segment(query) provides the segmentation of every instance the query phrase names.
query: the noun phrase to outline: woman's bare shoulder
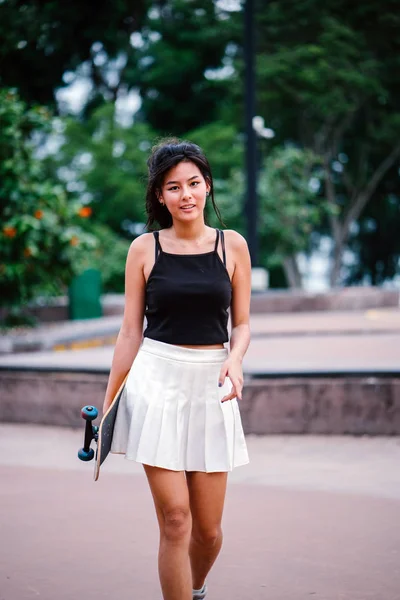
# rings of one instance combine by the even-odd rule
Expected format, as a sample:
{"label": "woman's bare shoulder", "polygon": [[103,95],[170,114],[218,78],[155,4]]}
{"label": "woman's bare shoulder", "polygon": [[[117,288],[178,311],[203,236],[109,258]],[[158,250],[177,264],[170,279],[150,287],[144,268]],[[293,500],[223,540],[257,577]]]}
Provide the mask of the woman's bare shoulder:
{"label": "woman's bare shoulder", "polygon": [[129,254],[140,255],[138,254],[146,253],[151,245],[154,245],[154,238],[153,233],[143,233],[132,241],[131,246],[130,244]]}
{"label": "woman's bare shoulder", "polygon": [[234,230],[224,230],[224,234],[226,242],[232,250],[239,252],[244,252],[248,250],[248,246],[246,240],[241,234]]}

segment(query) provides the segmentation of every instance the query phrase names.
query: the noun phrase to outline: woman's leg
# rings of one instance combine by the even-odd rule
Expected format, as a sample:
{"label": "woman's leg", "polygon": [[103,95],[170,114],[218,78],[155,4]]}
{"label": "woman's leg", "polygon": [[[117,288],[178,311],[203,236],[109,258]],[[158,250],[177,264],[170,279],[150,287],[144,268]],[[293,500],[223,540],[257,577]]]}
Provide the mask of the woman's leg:
{"label": "woman's leg", "polygon": [[227,481],[227,473],[221,473],[187,472],[187,483],[189,491],[190,507],[192,518],[192,530],[189,550],[192,575],[193,589],[201,589],[208,574],[220,551],[222,544],[222,532],[221,525]]}
{"label": "woman's leg", "polygon": [[143,465],[148,479],[156,510],[160,531],[159,561],[158,561],[160,581],[164,600],[192,600],[192,582],[189,555],[189,546],[192,523],[189,502],[189,495],[184,471],[174,471]]}

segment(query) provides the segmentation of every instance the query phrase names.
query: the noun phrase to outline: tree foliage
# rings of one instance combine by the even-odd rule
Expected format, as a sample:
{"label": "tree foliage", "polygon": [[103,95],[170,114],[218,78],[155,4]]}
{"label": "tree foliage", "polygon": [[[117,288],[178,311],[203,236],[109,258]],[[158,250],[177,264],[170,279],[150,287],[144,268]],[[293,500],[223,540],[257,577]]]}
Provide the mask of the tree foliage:
{"label": "tree foliage", "polygon": [[357,221],[400,156],[400,111],[399,107],[400,61],[400,42],[397,33],[400,23],[397,2],[386,2],[384,8],[375,0],[349,6],[344,0],[337,2],[328,1],[322,5],[314,0],[285,0],[260,6],[259,29],[258,77],[260,106],[266,121],[276,129],[278,140],[292,139],[323,157],[325,176],[325,195],[332,208],[329,221],[331,234],[335,246],[331,283],[335,286],[341,279],[341,268],[344,250],[348,241],[352,224]]}
{"label": "tree foliage", "polygon": [[81,3],[76,0],[66,3],[36,0],[28,3],[15,0],[0,3],[0,83],[4,86],[16,86],[27,103],[39,103],[55,106],[55,91],[64,85],[73,83],[79,76],[83,64],[85,78],[90,82],[91,92],[81,113],[88,114],[101,103],[125,97],[130,90],[137,90],[142,100],[141,117],[160,134],[179,135],[189,130],[211,122],[218,117],[219,104],[225,99],[226,82],[207,76],[207,71],[223,67],[227,45],[236,37],[228,13],[211,0],[121,0],[111,3],[103,0]]}
{"label": "tree foliage", "polygon": [[380,285],[394,278],[399,271],[400,251],[400,199],[388,190],[384,190],[375,196],[364,212],[359,221],[357,229],[350,235],[349,246],[355,257],[355,261],[347,268],[346,281],[350,284],[360,284]]}
{"label": "tree foliage", "polygon": [[91,234],[95,236],[97,244],[79,257],[77,261],[76,268],[79,273],[83,273],[87,269],[95,269],[99,271],[101,275],[101,288],[104,293],[124,293],[125,285],[125,265],[130,243],[131,242],[116,234],[108,227],[102,224],[96,223],[92,223],[90,229]]}
{"label": "tree foliage", "polygon": [[[321,159],[311,151],[289,145],[285,147],[278,146],[267,156],[260,167],[258,192],[260,204],[258,218],[260,237],[260,253],[262,266],[273,270],[282,265],[285,271],[287,280],[291,287],[301,287],[302,279],[296,259],[297,253],[307,253],[311,248],[313,232],[320,226],[331,210],[325,199],[319,196],[323,175]],[[222,196],[221,208],[225,209],[230,225],[243,232],[242,205],[245,183],[242,171],[237,170],[232,173]]]}
{"label": "tree foliage", "polygon": [[[93,201],[95,219],[120,233],[125,231],[121,223],[142,221],[146,149],[158,135],[172,134],[193,139],[205,148],[215,173],[217,197],[227,221],[245,234],[243,211],[243,113],[244,64],[242,51],[243,10],[229,12],[223,3],[210,0],[145,0],[77,5],[76,0],[62,6],[56,1],[27,3],[9,0],[0,4],[0,83],[17,85],[27,102],[53,103],[55,89],[85,73],[92,90],[78,120],[68,122],[65,140],[57,165],[76,174],[76,195],[86,193]],[[292,145],[322,158],[320,198],[325,197],[330,208],[324,219],[312,221],[313,232],[328,233],[334,242],[332,286],[346,280],[363,281],[383,259],[366,247],[372,240],[363,227],[371,218],[378,224],[387,223],[387,215],[400,205],[398,166],[400,154],[400,39],[398,35],[400,20],[397,0],[371,0],[350,4],[344,0],[328,0],[322,4],[314,0],[256,1],[257,111],[276,134],[267,151]],[[140,95],[141,107],[130,130],[117,125],[111,105],[134,89]],[[260,220],[262,263],[276,262],[276,249],[264,241],[274,239],[275,231],[270,215]],[[391,276],[396,270],[396,232],[386,226],[386,252],[384,276]],[[342,268],[344,251],[350,247],[361,262],[352,272]],[[293,208],[289,200],[282,207],[282,230]],[[279,170],[283,187],[290,176]],[[265,171],[260,180],[261,191],[266,186]],[[381,281],[380,275],[371,275],[373,281]],[[304,181],[309,177],[305,166]]]}
{"label": "tree foliage", "polygon": [[86,61],[88,65],[88,75],[93,85],[93,96],[104,93],[116,98],[120,85],[124,83],[123,73],[117,79],[109,79],[110,63],[123,53],[127,62],[134,60],[134,49],[130,42],[131,34],[141,29],[145,15],[151,3],[146,0],[117,0],[111,3],[105,0],[83,2],[72,0],[68,2],[33,0],[29,2],[17,0],[8,0],[0,4],[0,83],[4,86],[17,87],[23,99],[30,104],[43,104],[55,106],[55,91],[67,81],[71,83],[76,76],[76,69]]}
{"label": "tree foliage", "polygon": [[69,202],[63,187],[45,176],[42,163],[34,155],[33,137],[48,131],[51,117],[46,108],[38,106],[28,109],[13,90],[1,90],[0,95],[0,217],[2,225],[0,239],[0,272],[2,283],[1,306],[21,307],[34,296],[37,291],[50,285],[60,292],[69,282],[75,271],[75,263],[81,252],[95,245],[95,239],[82,227],[82,223],[91,215],[91,208],[78,202]]}
{"label": "tree foliage", "polygon": [[141,115],[157,131],[164,135],[181,135],[192,129],[215,122],[219,117],[221,104],[226,98],[228,84],[226,80],[207,74],[214,70],[218,71],[229,58],[226,54],[229,43],[232,51],[234,41],[237,36],[227,12],[222,11],[213,0],[169,0],[157,11],[149,11],[147,19],[142,30],[142,40],[139,48],[136,68],[127,71],[127,78],[135,82],[139,89],[142,100]]}
{"label": "tree foliage", "polygon": [[75,183],[77,197],[84,195],[92,202],[96,222],[102,223],[121,235],[125,235],[132,223],[144,223],[146,219],[144,197],[145,199],[147,167],[146,162],[150,150],[157,136],[146,124],[136,123],[129,129],[115,122],[115,106],[110,102],[95,110],[87,120],[82,122],[72,118],[68,119],[64,133],[64,143],[55,157],[54,165],[63,181]]}
{"label": "tree foliage", "polygon": [[261,248],[268,257],[267,262],[269,267],[284,266],[288,282],[293,287],[301,287],[302,281],[296,258],[297,254],[307,252],[311,246],[311,237],[314,231],[318,229],[330,210],[328,203],[319,194],[323,176],[321,165],[321,159],[310,150],[305,150],[291,146],[277,147],[267,158],[261,174],[259,187],[260,203],[260,236]]}

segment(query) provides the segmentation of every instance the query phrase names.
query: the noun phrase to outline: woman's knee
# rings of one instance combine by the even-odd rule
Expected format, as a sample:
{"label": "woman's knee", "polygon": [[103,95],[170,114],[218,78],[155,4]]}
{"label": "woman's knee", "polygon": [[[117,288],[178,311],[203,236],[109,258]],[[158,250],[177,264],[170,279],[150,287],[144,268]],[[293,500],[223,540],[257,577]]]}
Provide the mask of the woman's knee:
{"label": "woman's knee", "polygon": [[211,526],[205,527],[200,527],[193,523],[192,532],[192,537],[197,544],[210,548],[214,547],[217,543],[222,537],[222,530],[220,525]]}
{"label": "woman's knee", "polygon": [[173,541],[178,542],[183,541],[190,536],[191,528],[191,518],[190,509],[185,507],[175,507],[163,510],[163,536],[169,541]]}

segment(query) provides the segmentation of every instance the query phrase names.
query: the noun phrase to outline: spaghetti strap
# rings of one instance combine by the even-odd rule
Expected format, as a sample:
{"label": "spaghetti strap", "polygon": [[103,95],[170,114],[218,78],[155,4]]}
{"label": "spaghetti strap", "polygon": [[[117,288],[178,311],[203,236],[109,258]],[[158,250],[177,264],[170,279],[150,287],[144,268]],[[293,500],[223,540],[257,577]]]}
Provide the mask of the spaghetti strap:
{"label": "spaghetti strap", "polygon": [[217,251],[219,240],[219,229],[216,229],[216,239],[214,248],[214,252],[218,252]]}
{"label": "spaghetti strap", "polygon": [[153,234],[155,241],[155,260],[156,262],[159,255],[160,253],[161,255],[162,249],[159,240],[159,231],[154,231]]}
{"label": "spaghetti strap", "polygon": [[215,251],[217,254],[218,242],[219,244],[219,239],[221,239],[221,244],[223,255],[223,263],[226,268],[226,258],[225,245],[224,234],[222,230],[216,229],[217,233],[216,241],[214,249],[214,253]]}
{"label": "spaghetti strap", "polygon": [[223,261],[225,268],[226,266],[226,257],[225,246],[224,233],[221,229],[220,233],[221,235],[221,243],[223,254]]}

